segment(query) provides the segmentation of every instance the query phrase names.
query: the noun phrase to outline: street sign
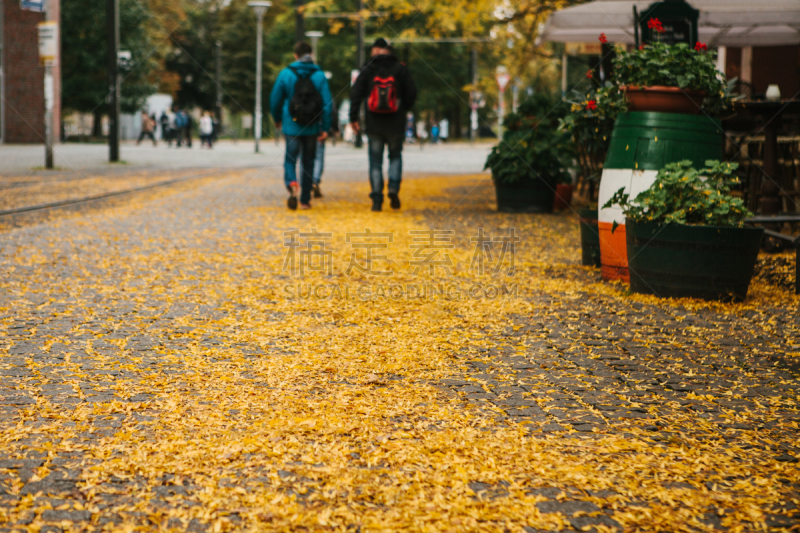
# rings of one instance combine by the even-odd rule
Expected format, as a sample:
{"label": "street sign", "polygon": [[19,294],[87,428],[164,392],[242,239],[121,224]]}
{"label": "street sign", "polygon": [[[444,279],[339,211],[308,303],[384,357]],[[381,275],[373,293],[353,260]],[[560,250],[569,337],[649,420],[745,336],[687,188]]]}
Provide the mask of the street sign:
{"label": "street sign", "polygon": [[684,43],[693,48],[698,39],[698,27],[699,11],[686,2],[663,1],[655,2],[646,8],[638,17],[639,27],[642,43],[660,42],[669,44]]}
{"label": "street sign", "polygon": [[[127,50],[119,50],[118,53],[118,69],[123,73],[127,73],[131,71],[133,67],[132,53]],[[187,75],[187,82],[191,83],[191,78]]]}
{"label": "street sign", "polygon": [[478,108],[484,108],[486,104],[485,98],[483,93],[479,91],[472,91],[470,94],[470,99],[471,107]]}
{"label": "street sign", "polygon": [[501,92],[504,92],[506,87],[510,80],[510,76],[507,71],[506,67],[499,66],[501,67],[497,67],[496,79]]}
{"label": "street sign", "polygon": [[38,35],[39,57],[42,62],[51,62],[56,60],[58,55],[58,23],[54,21],[46,21],[38,24]]}
{"label": "street sign", "polygon": [[20,9],[25,10],[39,12],[45,12],[45,0],[20,0]]}

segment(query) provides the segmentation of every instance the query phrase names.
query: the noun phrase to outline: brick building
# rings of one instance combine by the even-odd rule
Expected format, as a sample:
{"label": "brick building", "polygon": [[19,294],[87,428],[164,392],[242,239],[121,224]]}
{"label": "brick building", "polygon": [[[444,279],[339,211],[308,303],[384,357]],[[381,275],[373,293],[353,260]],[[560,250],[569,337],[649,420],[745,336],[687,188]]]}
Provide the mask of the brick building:
{"label": "brick building", "polygon": [[[38,53],[38,23],[47,20],[60,21],[60,0],[46,0],[47,14],[23,9],[21,0],[0,0],[0,143],[44,143],[45,134],[44,67],[40,65]],[[57,61],[53,69],[55,94],[54,109],[54,138],[59,139],[61,119],[61,83],[60,68]]]}

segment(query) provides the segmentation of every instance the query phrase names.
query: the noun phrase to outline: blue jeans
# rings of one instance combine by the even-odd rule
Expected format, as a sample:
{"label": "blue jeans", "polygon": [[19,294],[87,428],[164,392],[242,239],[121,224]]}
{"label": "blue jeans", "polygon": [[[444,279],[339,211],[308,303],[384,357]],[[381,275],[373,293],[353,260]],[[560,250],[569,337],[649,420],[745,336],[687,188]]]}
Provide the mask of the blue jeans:
{"label": "blue jeans", "polygon": [[316,155],[314,163],[313,172],[313,182],[315,185],[319,185],[321,181],[321,177],[324,170],[325,145],[325,141],[318,141],[316,151]]}
{"label": "blue jeans", "polygon": [[285,172],[284,176],[287,187],[294,181],[298,181],[297,176],[297,165],[298,157],[302,157],[301,168],[301,174],[300,185],[301,189],[300,204],[307,204],[310,202],[313,179],[312,174],[316,152],[317,144],[316,135],[310,135],[308,136],[286,136],[286,146],[284,168]]}
{"label": "blue jeans", "polygon": [[390,194],[399,192],[402,174],[402,150],[404,138],[403,133],[395,135],[383,135],[369,134],[369,149],[370,179],[373,198],[383,198],[383,190],[384,184],[382,171],[384,147],[388,147],[389,166],[388,171],[388,190]]}

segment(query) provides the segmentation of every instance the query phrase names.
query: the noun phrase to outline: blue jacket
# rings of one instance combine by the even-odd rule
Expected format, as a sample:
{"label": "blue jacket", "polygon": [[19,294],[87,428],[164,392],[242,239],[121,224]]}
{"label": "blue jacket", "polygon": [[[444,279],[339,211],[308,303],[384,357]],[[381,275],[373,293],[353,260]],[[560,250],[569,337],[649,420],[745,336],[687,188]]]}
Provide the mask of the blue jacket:
{"label": "blue jacket", "polygon": [[332,98],[327,80],[322,70],[311,61],[294,61],[290,66],[304,74],[310,71],[312,81],[322,97],[324,107],[321,122],[310,125],[303,126],[296,123],[289,113],[289,104],[293,96],[295,84],[298,78],[289,68],[283,69],[278,75],[270,97],[270,110],[275,122],[282,122],[282,130],[285,136],[312,135],[317,135],[324,131],[329,132],[332,122]]}

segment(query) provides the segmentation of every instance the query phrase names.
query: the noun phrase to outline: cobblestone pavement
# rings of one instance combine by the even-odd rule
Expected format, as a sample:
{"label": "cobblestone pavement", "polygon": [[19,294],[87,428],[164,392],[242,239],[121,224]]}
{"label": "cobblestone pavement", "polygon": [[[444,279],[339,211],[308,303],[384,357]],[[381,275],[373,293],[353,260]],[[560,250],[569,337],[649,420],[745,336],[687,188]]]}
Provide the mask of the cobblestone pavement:
{"label": "cobblestone pavement", "polygon": [[[623,531],[797,531],[800,501],[798,377],[791,369],[800,355],[798,298],[776,287],[755,281],[747,303],[720,304],[629,295],[620,285],[602,283],[596,270],[580,267],[577,222],[572,215],[502,215],[492,212],[490,184],[484,176],[410,180],[404,185],[404,211],[369,214],[364,184],[329,181],[326,197],[309,212],[286,213],[276,174],[259,181],[240,174],[162,196],[62,220],[8,230],[0,238],[0,531],[118,529],[232,530]],[[383,249],[397,285],[446,284],[461,296],[394,297],[379,277],[346,273],[355,249],[346,246],[345,233],[365,231],[392,233],[392,245]],[[285,230],[332,232],[334,269],[298,277],[286,271]],[[415,242],[409,230],[452,229],[452,274],[422,278],[403,272]],[[514,276],[468,274],[478,227],[495,236],[514,228],[520,237]],[[472,298],[461,288],[482,286],[482,297]],[[505,287],[497,298],[486,287]]]}

